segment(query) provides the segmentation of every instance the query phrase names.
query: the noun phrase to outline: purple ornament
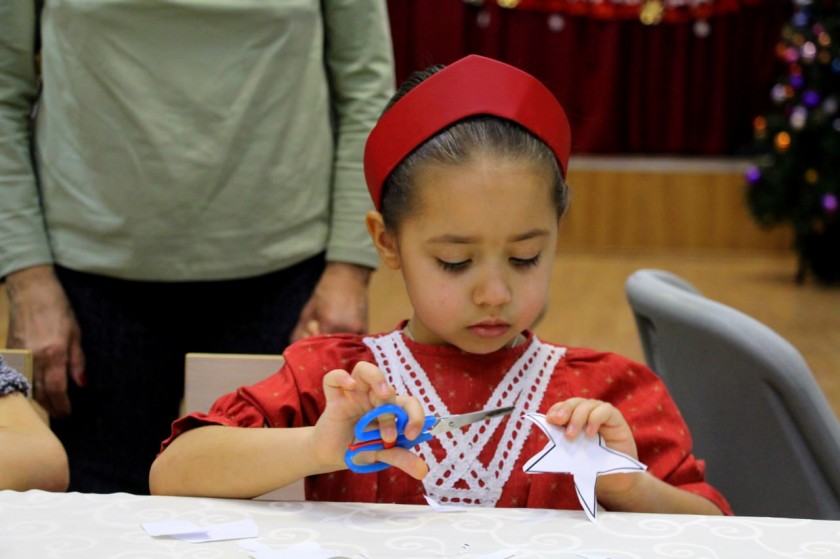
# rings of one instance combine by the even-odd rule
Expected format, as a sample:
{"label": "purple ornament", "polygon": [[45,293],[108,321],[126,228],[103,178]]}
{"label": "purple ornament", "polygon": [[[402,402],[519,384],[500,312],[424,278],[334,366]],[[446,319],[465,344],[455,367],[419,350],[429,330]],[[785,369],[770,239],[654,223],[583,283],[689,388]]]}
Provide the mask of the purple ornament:
{"label": "purple ornament", "polygon": [[801,88],[804,83],[804,79],[802,75],[800,74],[795,74],[797,75],[792,75],[790,78],[790,83],[793,87],[798,89]]}
{"label": "purple ornament", "polygon": [[758,167],[754,165],[750,165],[747,169],[745,173],[745,177],[747,181],[750,185],[755,185],[760,181],[761,177],[761,173]]}
{"label": "purple ornament", "polygon": [[827,213],[831,214],[837,211],[838,207],[838,199],[836,195],[828,193],[830,194],[825,194],[822,198],[822,204],[823,208]]}
{"label": "purple ornament", "polygon": [[806,90],[802,95],[802,99],[804,104],[808,107],[814,107],[820,103],[820,96],[816,91],[812,90]]}
{"label": "purple ornament", "polygon": [[784,102],[787,98],[787,94],[786,87],[781,84],[776,84],[771,90],[771,98],[776,104],[780,104]]}

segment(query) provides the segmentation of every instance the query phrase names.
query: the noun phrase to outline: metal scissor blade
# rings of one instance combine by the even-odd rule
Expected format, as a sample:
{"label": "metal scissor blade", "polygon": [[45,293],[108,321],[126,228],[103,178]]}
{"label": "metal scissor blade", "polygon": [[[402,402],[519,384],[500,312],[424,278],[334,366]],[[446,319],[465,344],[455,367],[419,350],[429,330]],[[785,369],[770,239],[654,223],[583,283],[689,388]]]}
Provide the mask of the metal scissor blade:
{"label": "metal scissor blade", "polygon": [[473,423],[496,417],[500,417],[509,414],[514,410],[514,406],[510,406],[501,408],[439,418],[437,421],[427,432],[432,435],[436,436],[449,431],[456,430]]}

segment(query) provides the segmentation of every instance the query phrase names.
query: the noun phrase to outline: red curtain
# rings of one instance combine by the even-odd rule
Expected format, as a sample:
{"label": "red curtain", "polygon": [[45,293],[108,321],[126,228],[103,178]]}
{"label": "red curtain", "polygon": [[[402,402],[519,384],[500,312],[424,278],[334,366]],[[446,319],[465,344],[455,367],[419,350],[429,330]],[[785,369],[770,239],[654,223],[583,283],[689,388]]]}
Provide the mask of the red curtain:
{"label": "red curtain", "polygon": [[770,106],[769,91],[781,71],[773,52],[792,9],[787,1],[767,1],[708,18],[708,34],[697,33],[697,20],[644,26],[639,20],[597,18],[524,9],[510,10],[489,2],[482,5],[468,4],[460,0],[388,0],[399,82],[413,71],[437,63],[449,63],[469,53],[483,54],[515,65],[537,76],[556,94],[570,116],[574,153],[625,154],[735,155],[746,152],[752,141],[752,120]]}

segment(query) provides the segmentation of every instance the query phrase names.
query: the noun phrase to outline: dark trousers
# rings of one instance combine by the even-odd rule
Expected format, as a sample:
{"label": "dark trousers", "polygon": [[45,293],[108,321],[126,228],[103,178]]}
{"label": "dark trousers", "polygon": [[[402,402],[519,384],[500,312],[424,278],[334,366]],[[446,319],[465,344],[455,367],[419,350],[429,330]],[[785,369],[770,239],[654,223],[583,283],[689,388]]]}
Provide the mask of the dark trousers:
{"label": "dark trousers", "polygon": [[70,382],[71,416],[50,422],[68,452],[70,464],[70,491],[103,493],[122,492],[148,494],[148,473],[162,441],[169,436],[171,423],[177,418],[184,388],[185,353],[192,352],[227,353],[281,353],[324,267],[323,254],[283,271],[244,280],[172,283],[129,281],[88,274],[57,267],[57,273],[81,327],[87,385],[82,389]]}

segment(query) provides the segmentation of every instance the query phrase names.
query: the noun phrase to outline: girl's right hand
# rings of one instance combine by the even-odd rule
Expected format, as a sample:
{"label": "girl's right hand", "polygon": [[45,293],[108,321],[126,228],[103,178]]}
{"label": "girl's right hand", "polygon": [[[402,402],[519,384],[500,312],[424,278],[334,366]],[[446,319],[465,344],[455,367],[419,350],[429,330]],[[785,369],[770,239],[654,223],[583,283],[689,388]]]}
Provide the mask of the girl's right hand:
{"label": "girl's right hand", "polygon": [[[359,362],[351,373],[338,369],[328,372],[322,381],[326,399],[326,406],[313,431],[313,455],[325,472],[345,469],[344,454],[354,441],[354,429],[357,422],[365,413],[378,406],[388,403],[393,403],[403,408],[410,418],[405,428],[405,437],[411,439],[419,436],[423,428],[425,417],[422,406],[416,398],[408,396],[398,396],[380,369],[371,363]],[[425,462],[409,450],[398,447],[360,454],[369,464],[377,461],[387,463],[404,471],[416,479],[422,479],[429,472]],[[384,441],[391,442],[397,439],[396,425],[393,416],[383,416],[379,421],[378,427]]]}

